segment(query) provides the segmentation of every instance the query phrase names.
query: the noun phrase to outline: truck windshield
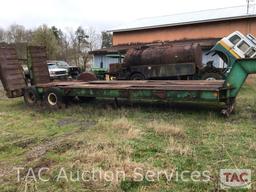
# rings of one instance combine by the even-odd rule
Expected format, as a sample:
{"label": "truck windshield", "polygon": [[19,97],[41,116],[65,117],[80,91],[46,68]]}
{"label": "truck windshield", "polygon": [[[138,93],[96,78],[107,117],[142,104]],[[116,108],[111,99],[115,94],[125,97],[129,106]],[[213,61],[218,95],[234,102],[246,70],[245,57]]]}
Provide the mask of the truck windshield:
{"label": "truck windshield", "polygon": [[232,44],[236,45],[241,39],[238,35],[235,35],[229,38],[229,39]]}
{"label": "truck windshield", "polygon": [[238,48],[244,52],[245,54],[247,52],[250,47],[245,41],[242,41],[238,46]]}
{"label": "truck windshield", "polygon": [[56,64],[48,64],[48,68],[50,69],[54,69],[58,68]]}
{"label": "truck windshield", "polygon": [[69,65],[69,64],[63,61],[59,61],[58,63],[57,61],[57,65],[61,67],[67,67],[68,69]]}

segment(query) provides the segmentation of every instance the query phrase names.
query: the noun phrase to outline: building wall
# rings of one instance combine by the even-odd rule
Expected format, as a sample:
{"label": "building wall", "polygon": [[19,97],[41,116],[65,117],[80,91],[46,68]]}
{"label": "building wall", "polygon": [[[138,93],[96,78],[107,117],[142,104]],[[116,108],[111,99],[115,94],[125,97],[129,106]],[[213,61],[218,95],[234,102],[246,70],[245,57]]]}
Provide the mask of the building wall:
{"label": "building wall", "polygon": [[126,32],[113,32],[113,45],[127,44],[132,43],[144,43],[156,41],[167,41],[167,40],[171,41],[187,39],[191,39],[214,38],[221,38],[237,30],[243,33],[251,33],[256,35],[256,18],[251,18],[249,19],[245,19],[226,21],[213,22],[209,23],[198,24],[179,26],[161,28],[142,30]]}
{"label": "building wall", "polygon": [[116,63],[117,63],[120,61],[116,58],[111,58],[104,55],[94,55],[93,64],[93,68],[100,68],[109,69],[109,64]]}

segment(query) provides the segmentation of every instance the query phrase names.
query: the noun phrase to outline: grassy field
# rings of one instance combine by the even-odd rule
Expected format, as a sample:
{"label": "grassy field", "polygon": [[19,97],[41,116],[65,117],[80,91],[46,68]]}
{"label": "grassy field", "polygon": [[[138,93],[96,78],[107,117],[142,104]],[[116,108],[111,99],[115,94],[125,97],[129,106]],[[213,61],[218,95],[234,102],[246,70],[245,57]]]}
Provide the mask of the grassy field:
{"label": "grassy field", "polygon": [[[61,111],[51,112],[38,108],[29,108],[25,106],[22,99],[6,99],[0,91],[0,192],[23,191],[71,192],[88,191],[203,191],[219,191],[219,170],[223,168],[239,168],[252,169],[253,175],[255,181],[256,153],[256,80],[251,78],[243,88],[237,100],[236,113],[227,119],[219,115],[220,107],[211,105],[211,106],[187,104],[141,103],[134,103],[132,107],[124,102],[119,109],[114,108],[111,101],[101,102],[97,100],[91,103],[79,105],[75,104]],[[151,181],[145,178],[149,170],[155,174],[163,171],[179,173],[183,171],[190,171],[208,172],[210,176],[210,182],[194,182],[189,179],[182,181],[178,179],[168,180],[163,174]],[[39,178],[35,182],[32,173],[37,177],[42,167],[47,167],[42,174],[45,181]],[[125,177],[120,176],[113,180],[111,173],[117,176],[118,171],[125,172]],[[145,177],[140,180],[134,176],[135,170]],[[18,180],[16,167],[25,168],[20,171],[20,182]],[[60,174],[66,173],[68,179],[59,179]],[[97,173],[97,179],[93,180],[91,176],[92,171]],[[86,179],[81,179],[81,173],[86,172]],[[253,182],[252,186],[256,191],[256,186]],[[100,173],[105,176],[100,180]],[[190,176],[187,172],[186,179]],[[69,178],[71,173],[73,180]]]}

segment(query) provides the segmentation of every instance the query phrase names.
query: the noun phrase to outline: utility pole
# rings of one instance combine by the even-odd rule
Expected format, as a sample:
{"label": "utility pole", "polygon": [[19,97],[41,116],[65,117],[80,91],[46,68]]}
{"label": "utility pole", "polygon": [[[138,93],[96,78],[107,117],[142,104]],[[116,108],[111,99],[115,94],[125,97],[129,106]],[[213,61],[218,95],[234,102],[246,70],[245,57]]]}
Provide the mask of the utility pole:
{"label": "utility pole", "polygon": [[250,12],[250,10],[251,6],[250,8],[251,4],[249,4],[255,1],[253,0],[246,0],[247,6],[247,14],[251,13]]}
{"label": "utility pole", "polygon": [[250,0],[246,0],[247,6],[247,14],[249,14],[249,12]]}

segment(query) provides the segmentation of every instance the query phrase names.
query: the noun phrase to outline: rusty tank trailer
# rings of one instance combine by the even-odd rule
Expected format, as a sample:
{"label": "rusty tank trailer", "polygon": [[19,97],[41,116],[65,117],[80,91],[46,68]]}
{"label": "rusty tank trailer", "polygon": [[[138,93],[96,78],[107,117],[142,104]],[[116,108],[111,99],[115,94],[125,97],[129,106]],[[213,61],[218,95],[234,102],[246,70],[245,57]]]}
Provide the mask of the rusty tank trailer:
{"label": "rusty tank trailer", "polygon": [[133,48],[127,51],[122,65],[118,64],[111,64],[109,73],[117,79],[120,80],[133,80],[156,79],[205,79],[205,74],[209,74],[213,75],[215,79],[222,79],[221,71],[210,67],[206,67],[206,65],[202,63],[202,55],[203,53],[200,44],[194,43],[186,43],[182,44],[171,44],[167,45],[147,46],[139,48]]}
{"label": "rusty tank trailer", "polygon": [[165,45],[163,46],[154,46],[146,48],[136,49],[130,49],[125,56],[124,61],[124,65],[128,66],[141,65],[155,65],[170,64],[189,63],[193,63],[200,68],[202,67],[202,52],[201,48],[199,44],[192,44],[183,46],[182,45],[176,46]]}

